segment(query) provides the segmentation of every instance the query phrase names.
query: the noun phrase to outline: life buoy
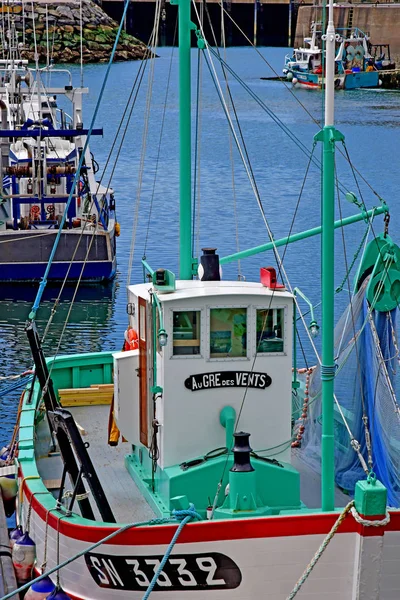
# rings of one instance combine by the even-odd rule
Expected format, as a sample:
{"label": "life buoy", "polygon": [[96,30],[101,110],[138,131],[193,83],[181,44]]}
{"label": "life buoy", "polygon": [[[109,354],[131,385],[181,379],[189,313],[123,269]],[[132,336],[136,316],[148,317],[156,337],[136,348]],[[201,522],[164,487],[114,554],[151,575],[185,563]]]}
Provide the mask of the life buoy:
{"label": "life buoy", "polygon": [[40,218],[40,207],[37,205],[32,205],[30,209],[30,216],[31,220],[39,220]]}
{"label": "life buoy", "polygon": [[124,349],[125,351],[134,350],[138,348],[139,346],[139,341],[137,332],[133,328],[129,327],[128,328],[125,332],[124,336],[125,340],[124,345]]}

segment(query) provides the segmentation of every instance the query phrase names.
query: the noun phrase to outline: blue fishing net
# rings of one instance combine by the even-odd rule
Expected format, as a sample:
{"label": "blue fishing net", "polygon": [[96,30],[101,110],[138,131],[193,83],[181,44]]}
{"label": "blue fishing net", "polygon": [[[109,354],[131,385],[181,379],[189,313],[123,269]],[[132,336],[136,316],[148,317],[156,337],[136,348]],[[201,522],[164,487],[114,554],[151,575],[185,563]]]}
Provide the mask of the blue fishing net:
{"label": "blue fishing net", "polygon": [[[361,462],[351,443],[353,437],[360,445],[360,451],[366,463],[388,490],[388,505],[400,507],[400,416],[396,398],[396,371],[399,365],[396,336],[396,310],[384,313],[369,311],[365,293],[366,281],[342,316],[335,329],[335,354],[338,367],[335,379],[335,393],[338,405],[334,407],[335,455],[335,469],[336,485],[353,496],[356,482],[367,477]],[[321,469],[322,414],[320,370],[318,366],[312,373],[309,388],[309,407],[299,457],[310,467],[318,473]],[[371,441],[368,448],[368,432]],[[303,424],[298,420],[297,425]]]}

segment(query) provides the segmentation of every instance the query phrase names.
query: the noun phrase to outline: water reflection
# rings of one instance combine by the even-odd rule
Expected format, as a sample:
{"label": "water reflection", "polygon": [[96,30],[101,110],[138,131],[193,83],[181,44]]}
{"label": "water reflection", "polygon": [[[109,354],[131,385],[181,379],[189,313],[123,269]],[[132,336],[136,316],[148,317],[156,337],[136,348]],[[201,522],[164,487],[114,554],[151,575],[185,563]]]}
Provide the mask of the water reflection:
{"label": "water reflection", "polygon": [[[79,290],[72,307],[74,288],[65,288],[60,302],[54,315],[43,345],[45,355],[49,356],[55,353],[61,339],[60,352],[66,354],[76,352],[90,352],[101,351],[104,347],[111,326],[112,329],[116,282],[107,286],[83,288]],[[10,286],[2,286],[0,301],[0,346],[3,350],[0,355],[0,376],[20,374],[33,365],[24,328],[37,290],[36,287]],[[0,408],[2,416],[0,423],[0,442],[5,442],[10,433],[15,417],[17,400],[21,392],[20,388],[14,389],[15,381],[0,381]],[[36,321],[39,333],[43,335],[59,292],[59,287],[49,287],[45,291],[37,316]],[[64,335],[62,333],[68,316],[68,321]]]}

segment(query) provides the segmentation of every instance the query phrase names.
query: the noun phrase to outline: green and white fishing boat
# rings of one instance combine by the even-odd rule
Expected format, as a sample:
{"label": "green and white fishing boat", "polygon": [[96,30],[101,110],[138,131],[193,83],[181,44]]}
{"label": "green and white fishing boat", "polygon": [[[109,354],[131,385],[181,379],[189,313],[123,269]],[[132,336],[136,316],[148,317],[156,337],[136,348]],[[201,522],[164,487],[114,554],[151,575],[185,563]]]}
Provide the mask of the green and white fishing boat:
{"label": "green and white fishing boat", "polygon": [[[190,46],[192,30],[197,34],[199,50],[219,56],[206,42],[200,25],[190,22],[191,0],[177,0],[179,13],[180,77],[180,270],[178,279],[162,258],[152,267],[144,259],[146,282],[127,286],[129,326],[124,351],[73,355],[44,359],[33,310],[27,330],[35,365],[35,379],[25,390],[21,403],[17,463],[19,490],[18,517],[36,545],[35,577],[51,577],[73,600],[139,600],[153,594],[159,600],[283,599],[366,600],[393,600],[400,597],[400,511],[389,506],[399,506],[396,474],[398,470],[399,414],[390,362],[396,356],[395,315],[400,291],[399,250],[387,233],[389,208],[383,201],[369,210],[352,194],[356,214],[335,222],[335,144],[344,138],[334,125],[334,69],[335,35],[331,1],[326,39],[327,56],[325,125],[315,138],[323,147],[322,223],[319,227],[219,259],[214,238],[198,262],[193,256],[191,238],[192,224]],[[303,294],[289,285],[278,248],[320,233],[322,242],[322,356],[312,368],[297,363],[296,325]],[[370,232],[372,219],[385,215],[385,231],[363,246],[350,304],[334,331],[334,229],[364,220]],[[275,252],[276,270],[260,261],[260,277],[256,282],[221,280],[220,265],[270,250]],[[357,473],[353,484],[337,486],[339,454],[343,473]],[[20,571],[33,566],[19,543],[15,564]],[[112,445],[121,433],[126,442],[109,448],[106,432],[109,420]],[[310,467],[310,456],[320,460],[320,474]],[[308,333],[318,333],[318,325],[313,317]],[[385,332],[385,344],[379,341],[380,330]],[[16,444],[8,452],[13,459]]]}

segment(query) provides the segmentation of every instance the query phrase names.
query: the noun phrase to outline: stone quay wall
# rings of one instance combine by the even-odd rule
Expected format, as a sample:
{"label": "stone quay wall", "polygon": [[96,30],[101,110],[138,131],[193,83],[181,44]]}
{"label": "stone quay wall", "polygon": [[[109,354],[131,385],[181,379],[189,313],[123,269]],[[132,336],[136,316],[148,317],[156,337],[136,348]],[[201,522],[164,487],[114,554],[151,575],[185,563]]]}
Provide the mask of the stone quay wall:
{"label": "stone quay wall", "polygon": [[[36,35],[37,53],[42,64],[47,62],[47,39],[48,37],[49,55],[54,63],[79,63],[81,55],[81,23],[80,7],[78,2],[45,4],[37,0],[33,5],[29,2],[13,7],[13,16],[18,34],[18,40],[21,45],[24,41],[24,46],[21,52],[22,57],[32,62],[35,60],[34,34]],[[90,0],[82,0],[83,47],[83,63],[108,62],[119,25],[112,19],[96,4]],[[146,46],[134,37],[122,31],[114,60],[119,61],[142,59],[146,51]]]}
{"label": "stone quay wall", "polygon": [[[359,4],[346,2],[334,4],[334,16],[335,26],[339,28],[357,27],[369,35],[371,44],[389,44],[392,58],[396,61],[397,66],[400,62],[400,37],[399,33],[400,23],[400,3],[384,4],[378,0],[374,3],[367,3]],[[312,21],[322,21],[322,8],[314,5],[301,5],[299,9],[296,30],[295,47],[304,46],[304,37],[310,36],[311,26]]]}

